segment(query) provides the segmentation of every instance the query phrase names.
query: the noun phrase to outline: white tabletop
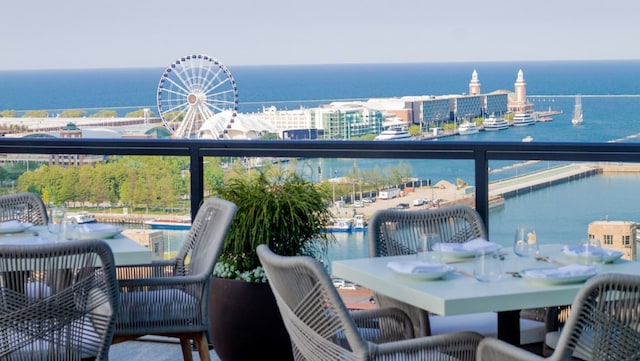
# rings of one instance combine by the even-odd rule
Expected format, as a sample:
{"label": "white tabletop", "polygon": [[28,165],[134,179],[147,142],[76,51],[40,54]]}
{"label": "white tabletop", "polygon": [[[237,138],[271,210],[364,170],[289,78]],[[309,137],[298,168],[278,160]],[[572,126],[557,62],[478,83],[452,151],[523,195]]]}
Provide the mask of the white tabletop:
{"label": "white tabletop", "polygon": [[[518,278],[505,274],[496,282],[480,282],[471,276],[474,263],[472,258],[467,261],[449,264],[462,272],[452,272],[440,280],[426,281],[408,279],[393,273],[387,266],[389,261],[415,260],[415,255],[404,256],[382,257],[332,261],[332,273],[336,276],[366,287],[378,293],[388,295],[412,305],[442,315],[451,315],[492,311],[510,311],[531,308],[571,304],[583,283],[556,285],[534,283],[523,278]],[[501,263],[503,272],[518,272],[524,269],[544,267],[558,267],[552,264],[530,258],[516,257],[511,249],[502,249],[506,255]],[[640,274],[639,263],[619,260],[614,263],[600,266],[599,273],[617,273]],[[564,263],[571,263],[561,253],[561,245],[543,245],[540,253]]]}
{"label": "white tabletop", "polygon": [[[105,239],[106,243],[111,247],[116,265],[124,265],[143,264],[150,263],[152,258],[150,249],[123,235],[123,234],[119,234],[112,238]],[[3,244],[43,244],[55,241],[55,236],[48,231],[46,226],[34,226],[26,230],[22,233],[4,234],[0,235],[0,246]],[[68,240],[67,242],[83,242],[80,240]]]}

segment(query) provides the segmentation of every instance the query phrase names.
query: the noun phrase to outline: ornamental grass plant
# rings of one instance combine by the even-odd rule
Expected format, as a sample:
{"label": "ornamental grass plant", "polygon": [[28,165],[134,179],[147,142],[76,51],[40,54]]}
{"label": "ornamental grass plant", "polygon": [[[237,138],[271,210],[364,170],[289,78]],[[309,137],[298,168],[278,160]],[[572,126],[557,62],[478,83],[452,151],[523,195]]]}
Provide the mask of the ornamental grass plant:
{"label": "ornamental grass plant", "polygon": [[235,203],[238,209],[229,231],[221,254],[212,275],[216,277],[245,280],[251,282],[267,282],[256,252],[257,245],[265,244],[275,253],[286,256],[309,255],[324,262],[328,247],[335,239],[326,229],[332,217],[329,207],[331,195],[328,189],[304,179],[293,172],[272,167],[267,169],[238,172],[217,189],[218,196]]}

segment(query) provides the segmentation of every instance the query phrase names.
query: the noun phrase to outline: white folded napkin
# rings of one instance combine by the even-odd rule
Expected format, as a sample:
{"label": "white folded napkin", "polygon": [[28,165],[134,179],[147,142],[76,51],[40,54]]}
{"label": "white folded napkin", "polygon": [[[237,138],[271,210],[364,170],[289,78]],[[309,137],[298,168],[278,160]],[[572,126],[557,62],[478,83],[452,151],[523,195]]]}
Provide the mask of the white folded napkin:
{"label": "white folded napkin", "polygon": [[399,273],[412,274],[429,273],[442,272],[447,270],[448,266],[441,264],[429,263],[417,261],[395,261],[393,262],[388,262],[387,267],[393,271]]}
{"label": "white folded napkin", "polygon": [[556,268],[548,268],[528,270],[526,273],[527,276],[542,278],[563,277],[569,277],[587,275],[596,273],[596,268],[592,266],[581,265],[579,264],[571,264],[569,265]]}
{"label": "white folded napkin", "polygon": [[[575,256],[582,255],[586,253],[586,247],[579,245],[564,245],[562,248],[562,252],[567,255],[571,256]],[[618,252],[618,251],[610,249],[605,248],[591,247],[588,252],[593,255],[597,255],[601,254],[604,256],[612,256]]]}
{"label": "white folded napkin", "polygon": [[439,243],[438,246],[441,251],[446,252],[465,252],[476,251],[480,249],[489,248],[500,248],[500,245],[496,243],[490,242],[482,238],[476,238],[463,243]]}
{"label": "white folded napkin", "polygon": [[16,220],[10,220],[8,221],[0,222],[0,229],[13,229],[21,227],[22,223],[20,221]]}

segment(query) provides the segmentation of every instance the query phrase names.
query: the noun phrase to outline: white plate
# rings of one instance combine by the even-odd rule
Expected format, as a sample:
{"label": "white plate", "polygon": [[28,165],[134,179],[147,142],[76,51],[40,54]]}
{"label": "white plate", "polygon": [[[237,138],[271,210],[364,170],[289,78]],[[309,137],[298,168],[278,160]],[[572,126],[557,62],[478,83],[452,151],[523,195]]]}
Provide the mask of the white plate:
{"label": "white plate", "polygon": [[123,229],[121,227],[109,224],[97,223],[87,223],[85,224],[79,224],[75,226],[75,230],[69,238],[82,240],[91,239],[105,239],[112,238],[117,235],[121,233]]}
{"label": "white plate", "polygon": [[[440,251],[444,257],[457,258],[472,258],[476,256],[477,249],[469,250],[463,248],[461,243],[459,248],[452,249],[448,247],[440,247],[440,244],[433,245],[435,249]],[[490,247],[486,247],[494,251],[501,249],[501,245],[493,243]]]}
{"label": "white plate", "polygon": [[[623,256],[625,254],[621,251],[611,249],[602,248],[603,254],[603,263],[610,263],[614,262]],[[578,253],[581,247],[580,245],[568,245],[564,246],[562,251],[565,257],[574,261],[578,259]],[[590,262],[594,261],[591,258],[589,261]]]}
{"label": "white plate", "polygon": [[15,220],[11,220],[11,221],[0,222],[0,234],[15,233],[24,231],[29,228],[33,226],[33,224],[27,222],[23,223],[19,221]]}
{"label": "white plate", "polygon": [[558,276],[548,277],[542,277],[537,274],[536,273],[542,270],[550,270],[554,268],[536,268],[534,269],[526,269],[519,272],[522,277],[527,280],[544,284],[555,285],[567,284],[583,282],[597,274],[597,272],[595,269],[591,272],[579,275]]}
{"label": "white plate", "polygon": [[[405,262],[400,266],[398,263],[398,267],[394,267],[391,261],[389,265],[388,263],[388,268],[396,275],[401,277],[410,279],[415,280],[436,280],[441,278],[448,274],[454,270],[454,268],[448,265],[442,265],[435,267],[431,267],[425,272],[414,272],[408,271],[412,263],[419,266],[420,262],[409,263],[411,262]],[[402,270],[407,268],[407,270]]]}

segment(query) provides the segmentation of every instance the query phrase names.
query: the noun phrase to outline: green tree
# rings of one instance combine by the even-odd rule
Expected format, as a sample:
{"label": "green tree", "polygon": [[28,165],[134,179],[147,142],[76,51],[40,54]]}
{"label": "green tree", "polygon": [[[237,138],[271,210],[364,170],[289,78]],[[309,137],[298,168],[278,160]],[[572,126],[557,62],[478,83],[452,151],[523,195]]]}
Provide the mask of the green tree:
{"label": "green tree", "polygon": [[[138,109],[140,110],[133,111],[125,114],[125,117],[130,118],[139,118],[144,117],[144,109]],[[152,117],[156,117],[155,113],[151,110],[149,108],[149,116]]]}
{"label": "green tree", "polygon": [[44,118],[48,117],[48,114],[46,110],[31,110],[25,112],[22,117],[25,118]]}
{"label": "green tree", "polygon": [[113,110],[101,110],[91,115],[91,117],[100,118],[113,118],[118,117],[117,111]]}
{"label": "green tree", "polygon": [[415,124],[410,126],[409,125],[408,131],[411,136],[418,136],[422,134],[422,131],[420,126]]}
{"label": "green tree", "polygon": [[15,118],[17,114],[17,111],[15,110],[4,110],[0,111],[0,117],[7,118]]}
{"label": "green tree", "polygon": [[70,110],[66,110],[61,113],[60,112],[60,117],[65,118],[79,118],[86,117],[87,113],[85,110],[77,109],[68,109]]}

